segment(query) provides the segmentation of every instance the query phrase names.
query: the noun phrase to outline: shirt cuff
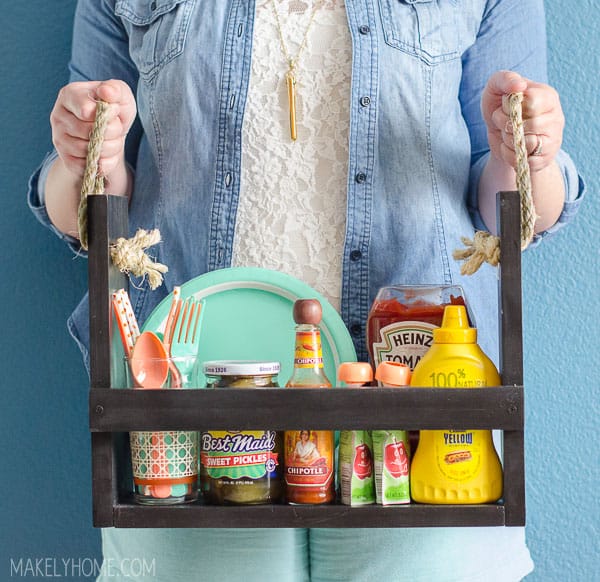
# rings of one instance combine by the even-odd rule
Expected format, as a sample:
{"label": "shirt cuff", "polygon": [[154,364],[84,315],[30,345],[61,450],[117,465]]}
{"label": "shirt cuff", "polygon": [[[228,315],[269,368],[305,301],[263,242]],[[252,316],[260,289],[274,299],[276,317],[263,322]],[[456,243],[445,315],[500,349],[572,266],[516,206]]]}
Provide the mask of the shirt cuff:
{"label": "shirt cuff", "polygon": [[555,158],[563,176],[565,191],[565,202],[561,213],[556,223],[543,232],[534,235],[533,239],[529,246],[530,247],[536,246],[544,239],[553,235],[557,232],[572,220],[578,211],[586,191],[586,186],[583,179],[578,173],[574,163],[568,154],[560,149]]}
{"label": "shirt cuff", "polygon": [[[563,177],[565,190],[565,200],[562,211],[556,223],[543,232],[535,234],[528,248],[536,246],[544,239],[553,235],[566,225],[574,218],[585,195],[586,187],[583,179],[578,173],[574,163],[568,154],[561,149],[557,154],[555,159],[559,166]],[[478,201],[478,187],[481,175],[489,157],[490,152],[482,156],[472,165],[468,191],[467,204],[475,229],[480,230],[488,230],[479,212]]]}
{"label": "shirt cuff", "polygon": [[57,235],[60,239],[66,243],[75,255],[85,257],[86,253],[81,247],[80,241],[75,237],[65,234],[55,227],[49,218],[45,204],[45,186],[48,173],[52,165],[58,157],[57,153],[54,151],[47,154],[44,160],[29,180],[28,189],[27,202],[30,209],[38,221]]}

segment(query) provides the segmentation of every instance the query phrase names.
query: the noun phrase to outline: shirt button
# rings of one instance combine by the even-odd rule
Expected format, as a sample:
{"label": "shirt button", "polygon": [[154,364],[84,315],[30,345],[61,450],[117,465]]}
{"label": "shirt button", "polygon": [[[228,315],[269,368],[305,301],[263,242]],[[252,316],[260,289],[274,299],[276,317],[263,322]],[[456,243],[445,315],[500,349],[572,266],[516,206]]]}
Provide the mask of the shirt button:
{"label": "shirt button", "polygon": [[370,105],[371,101],[370,97],[366,96],[364,96],[360,98],[360,105],[364,107],[366,107]]}
{"label": "shirt button", "polygon": [[351,325],[350,330],[352,335],[356,337],[361,335],[362,331],[362,327],[360,324],[356,323]]}
{"label": "shirt button", "polygon": [[156,10],[157,6],[156,2],[154,1],[153,1],[150,6],[150,8],[152,11]]}
{"label": "shirt button", "polygon": [[370,33],[370,27],[366,25],[361,25],[359,28],[359,32],[364,35]]}
{"label": "shirt button", "polygon": [[355,177],[356,182],[361,184],[365,182],[367,178],[365,173],[359,172],[361,173],[357,173]]}
{"label": "shirt button", "polygon": [[352,250],[350,254],[350,259],[353,261],[357,261],[361,259],[362,257],[362,252],[359,250]]}

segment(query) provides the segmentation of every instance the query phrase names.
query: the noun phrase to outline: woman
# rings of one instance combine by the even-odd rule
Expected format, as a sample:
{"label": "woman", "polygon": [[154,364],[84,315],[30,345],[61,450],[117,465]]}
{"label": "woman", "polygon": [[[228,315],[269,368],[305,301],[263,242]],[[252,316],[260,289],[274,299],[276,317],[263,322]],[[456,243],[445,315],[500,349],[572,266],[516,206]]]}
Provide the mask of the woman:
{"label": "woman", "polygon": [[292,461],[299,462],[303,464],[310,464],[314,461],[320,458],[320,454],[315,443],[310,440],[310,431],[306,430],[300,430],[300,438],[296,444]]}
{"label": "woman", "polygon": [[[525,130],[537,213],[536,242],[560,228],[577,209],[583,191],[572,161],[560,149],[564,119],[557,93],[546,84],[543,0],[475,0],[466,4],[442,0],[221,0],[80,0],[75,21],[70,83],[60,93],[51,117],[55,149],[33,178],[29,202],[39,218],[79,251],[75,221],[83,164],[96,97],[111,103],[111,116],[100,162],[108,193],[129,195],[131,228],[159,228],[164,239],[156,257],[170,266],[164,285],[157,293],[132,287],[132,303],[141,322],[172,287],[209,270],[232,266],[259,266],[291,272],[323,293],[338,309],[353,337],[359,358],[366,360],[364,327],[376,290],[387,284],[461,283],[477,320],[482,348],[492,356],[497,353],[496,271],[486,265],[472,278],[463,278],[450,254],[475,227],[495,229],[495,192],[514,188],[515,157],[503,97],[518,90],[524,93]],[[156,558],[156,580],[259,578],[266,575],[278,580],[519,580],[533,568],[521,528],[425,528],[389,530],[103,530],[104,555],[115,563],[127,556]],[[87,314],[85,300],[72,316],[69,327],[87,359]],[[289,120],[295,109],[296,129]]]}

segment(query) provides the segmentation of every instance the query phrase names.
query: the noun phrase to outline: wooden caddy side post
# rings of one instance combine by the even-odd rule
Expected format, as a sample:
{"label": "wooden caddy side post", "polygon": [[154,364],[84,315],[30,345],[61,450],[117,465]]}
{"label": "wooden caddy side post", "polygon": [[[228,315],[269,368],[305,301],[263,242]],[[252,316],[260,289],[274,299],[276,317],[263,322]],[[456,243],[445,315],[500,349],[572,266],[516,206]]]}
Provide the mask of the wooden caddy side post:
{"label": "wooden caddy side post", "polygon": [[[501,243],[501,260],[499,276],[499,322],[501,338],[500,351],[501,377],[503,386],[517,386],[523,390],[523,349],[522,326],[521,246],[520,197],[518,192],[499,192],[497,199],[498,230]],[[521,416],[521,430],[504,430],[504,488],[505,526],[525,526],[525,476],[524,453],[524,397],[520,407],[518,402],[509,407],[509,411]]]}
{"label": "wooden caddy side post", "polygon": [[[128,279],[113,266],[110,254],[110,243],[117,238],[128,235],[128,197],[119,196],[96,195],[88,197],[88,237],[89,241],[88,276],[90,320],[90,389],[109,390],[113,385],[113,368],[112,361],[113,341],[111,302],[112,292],[120,288],[126,288]],[[93,526],[98,527],[112,527],[114,508],[118,501],[118,486],[115,445],[115,435],[110,432],[91,432],[92,452],[92,482]],[[94,414],[102,414],[101,406],[97,404]]]}

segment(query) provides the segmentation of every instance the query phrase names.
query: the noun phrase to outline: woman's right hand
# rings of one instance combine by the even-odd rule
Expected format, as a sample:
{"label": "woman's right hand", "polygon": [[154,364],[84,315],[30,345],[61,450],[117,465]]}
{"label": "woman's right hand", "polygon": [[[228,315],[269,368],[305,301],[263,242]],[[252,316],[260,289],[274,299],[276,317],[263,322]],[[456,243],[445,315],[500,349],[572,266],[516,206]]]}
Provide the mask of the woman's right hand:
{"label": "woman's right hand", "polygon": [[75,176],[83,177],[89,140],[95,117],[97,100],[102,100],[110,104],[109,117],[99,160],[99,171],[105,177],[113,193],[124,193],[126,186],[122,182],[127,176],[124,152],[125,139],[136,115],[136,104],[132,91],[125,82],[119,80],[74,82],[62,87],[50,116],[53,143],[64,167]]}
{"label": "woman's right hand", "polygon": [[81,187],[85,169],[88,145],[95,117],[97,100],[102,100],[110,104],[109,118],[99,159],[99,172],[105,179],[105,193],[130,196],[132,189],[133,177],[126,164],[124,149],[126,136],[136,116],[136,106],[134,97],[128,85],[120,80],[73,82],[61,89],[50,117],[53,142],[59,157],[49,169],[45,185],[45,203],[49,218],[60,231],[73,237],[78,238],[78,223],[77,218]]}

